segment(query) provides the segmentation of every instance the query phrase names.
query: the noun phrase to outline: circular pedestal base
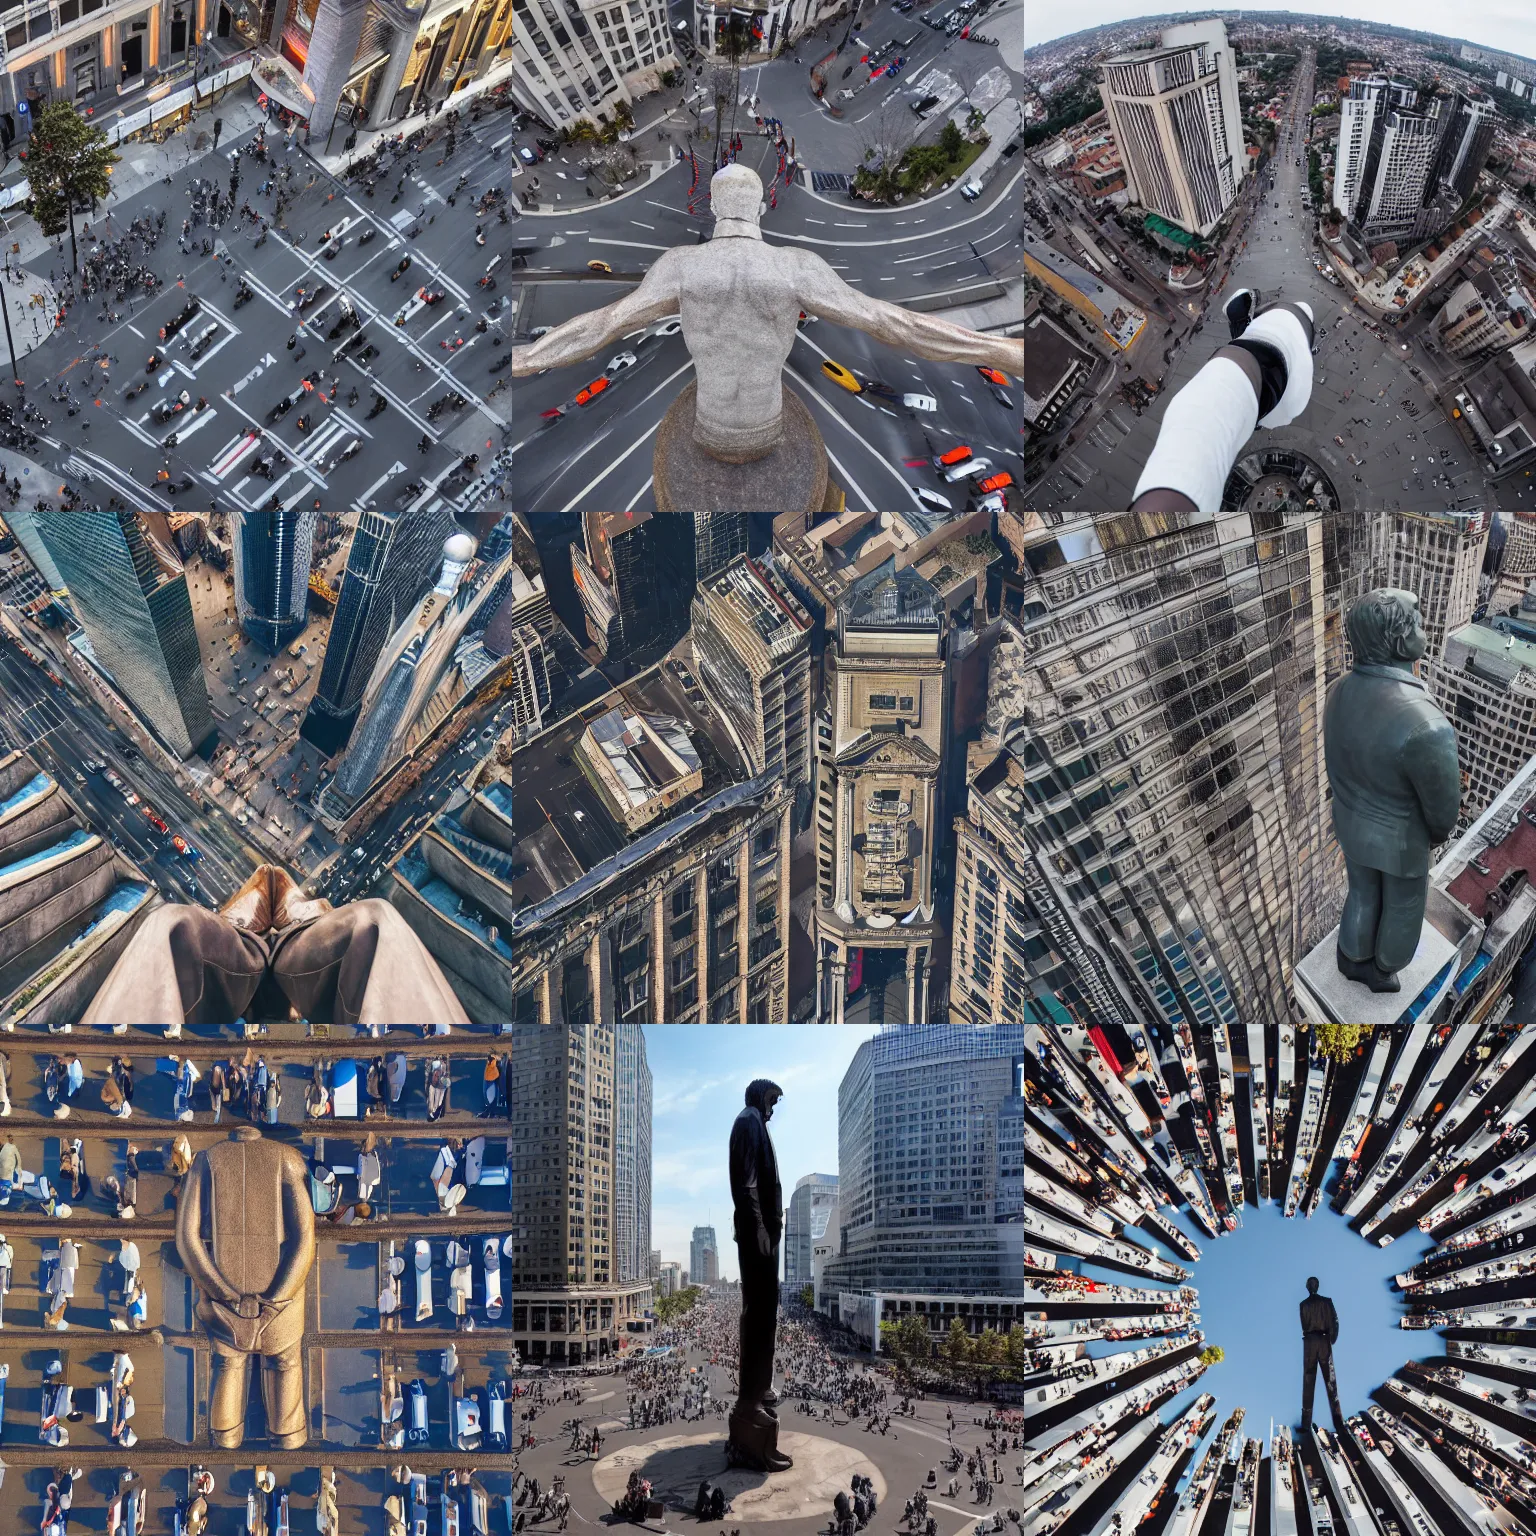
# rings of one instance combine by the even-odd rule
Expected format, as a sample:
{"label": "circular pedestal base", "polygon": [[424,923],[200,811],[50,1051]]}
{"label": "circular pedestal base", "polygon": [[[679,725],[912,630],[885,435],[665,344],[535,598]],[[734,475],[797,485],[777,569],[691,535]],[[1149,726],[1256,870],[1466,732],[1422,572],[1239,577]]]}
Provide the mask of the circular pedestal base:
{"label": "circular pedestal base", "polygon": [[722,1488],[732,1507],[726,1518],[729,1525],[803,1518],[824,1519],[838,1491],[846,1491],[855,1472],[869,1476],[882,1505],[888,1488],[879,1470],[855,1447],[782,1428],[778,1438],[779,1450],[793,1459],[794,1467],[778,1474],[727,1468],[724,1431],[690,1436],[675,1436],[622,1449],[603,1458],[593,1469],[594,1488],[606,1504],[622,1498],[631,1472],[637,1471],[652,1483],[652,1497],[663,1501],[669,1512],[691,1512],[702,1480]]}
{"label": "circular pedestal base", "polygon": [[783,389],[783,438],[765,457],[736,465],[716,460],[694,442],[696,384],[690,384],[668,410],[658,430],[653,462],[655,500],[658,511],[746,511],[750,512],[821,511],[827,498],[828,466],[825,446],[807,407],[790,389]]}

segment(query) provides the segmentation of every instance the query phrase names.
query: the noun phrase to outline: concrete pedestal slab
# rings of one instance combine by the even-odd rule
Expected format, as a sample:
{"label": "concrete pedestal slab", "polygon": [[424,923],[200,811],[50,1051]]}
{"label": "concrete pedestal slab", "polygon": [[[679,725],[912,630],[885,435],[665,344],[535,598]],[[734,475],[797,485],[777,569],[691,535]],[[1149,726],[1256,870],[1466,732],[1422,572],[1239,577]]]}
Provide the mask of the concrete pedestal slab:
{"label": "concrete pedestal slab", "polygon": [[631,1472],[637,1471],[652,1483],[652,1497],[663,1501],[669,1511],[692,1511],[702,1480],[722,1488],[732,1507],[727,1519],[730,1525],[805,1518],[824,1519],[838,1491],[848,1491],[854,1472],[870,1477],[880,1502],[884,1504],[888,1488],[878,1468],[854,1447],[781,1428],[778,1448],[793,1459],[793,1468],[781,1473],[761,1473],[727,1467],[724,1430],[689,1436],[675,1436],[618,1450],[601,1459],[592,1470],[595,1490],[608,1505],[622,1498]]}

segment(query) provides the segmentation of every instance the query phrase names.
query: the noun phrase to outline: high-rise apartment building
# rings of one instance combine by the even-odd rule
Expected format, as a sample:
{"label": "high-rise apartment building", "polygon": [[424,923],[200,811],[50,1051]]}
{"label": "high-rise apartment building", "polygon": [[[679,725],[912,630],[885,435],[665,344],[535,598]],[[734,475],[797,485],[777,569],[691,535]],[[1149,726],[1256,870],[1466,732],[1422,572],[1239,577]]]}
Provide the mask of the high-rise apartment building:
{"label": "high-rise apartment building", "polygon": [[584,546],[571,545],[573,576],[585,612],[588,637],[607,659],[622,660],[645,648],[668,644],[683,632],[693,583],[693,558],[690,523],[683,516],[644,512],[589,512],[583,515]]}
{"label": "high-rise apartment building", "polygon": [[1405,244],[1433,231],[1438,221],[1425,211],[1433,189],[1432,176],[1444,127],[1440,120],[1443,98],[1434,98],[1423,111],[1408,107],[1390,106],[1381,119],[1380,140],[1372,178],[1364,189],[1355,216],[1363,240],[1369,244],[1391,241]]}
{"label": "high-rise apartment building", "polygon": [[1450,110],[1445,115],[1445,125],[1434,171],[1436,179],[1451,190],[1460,204],[1470,197],[1485,166],[1493,143],[1496,124],[1496,111],[1493,103],[1484,97],[1473,97],[1458,91],[1452,99]]}
{"label": "high-rise apartment building", "polygon": [[691,1235],[689,1272],[691,1284],[706,1285],[718,1283],[719,1278],[719,1253],[715,1230],[712,1226],[695,1226]]}
{"label": "high-rise apartment building", "polygon": [[831,1215],[838,1209],[838,1176],[814,1173],[800,1177],[791,1194],[783,1241],[784,1284],[796,1291],[813,1281],[812,1259],[814,1245],[826,1237]]}
{"label": "high-rise apartment building", "polygon": [[1426,636],[1426,657],[1438,656],[1446,634],[1469,623],[1478,600],[1491,512],[1481,509],[1474,511],[1397,512],[1373,520],[1373,538],[1378,541],[1377,563],[1385,585],[1416,593]]}
{"label": "high-rise apartment building", "polygon": [[662,0],[634,0],[628,5],[593,4],[593,0],[541,0],[513,8],[511,42],[512,71],[511,90],[516,103],[551,127],[566,128],[583,118],[596,123],[609,122],[618,102],[630,103],[658,88],[660,73],[676,64],[669,26],[669,12]]}
{"label": "high-rise apartment building", "polygon": [[452,514],[434,503],[434,508],[399,511],[365,511],[360,514],[349,552],[340,594],[317,687],[300,733],[329,756],[344,748],[353,732],[362,695],[385,643],[430,588],[440,566],[440,551],[454,528]]}
{"label": "high-rise apartment building", "polygon": [[160,537],[160,525],[129,511],[35,513],[36,526],[66,587],[96,663],[107,672],[118,693],[165,746],[181,758],[190,757],[215,731],[185,570],[168,535]]}
{"label": "high-rise apartment building", "polygon": [[816,805],[817,890],[812,927],[817,969],[816,1018],[825,1023],[857,1022],[862,1018],[921,1023],[928,1019],[934,948],[942,934],[935,916],[934,859],[939,842],[940,770],[949,745],[945,621],[932,585],[913,565],[899,568],[889,559],[851,584],[839,602],[827,656],[829,676],[823,713],[817,720]]}
{"label": "high-rise apartment building", "polygon": [[649,1257],[649,1275],[654,1280],[659,1280],[661,1273],[661,1251],[657,1249],[651,1249]]}
{"label": "high-rise apartment building", "polygon": [[[648,1274],[621,1280],[617,1244],[618,1150],[626,1116],[638,1117],[638,1086],[626,1111],[617,1098],[619,1033],[612,1024],[591,1023],[558,1029],[511,1025],[512,1096],[519,1109],[510,1133],[512,1329],[516,1346],[525,1362],[572,1365],[612,1358],[621,1350],[630,1320],[642,1317],[653,1295]],[[641,1154],[637,1123],[634,1138],[636,1166]]]}
{"label": "high-rise apartment building", "polygon": [[1133,202],[1192,233],[1203,237],[1215,228],[1236,199],[1247,168],[1235,64],[1223,23],[1218,18],[1165,27],[1158,45],[1106,59],[1099,89],[1121,156]]}
{"label": "high-rise apartment building", "polygon": [[659,1273],[660,1277],[657,1294],[663,1296],[674,1294],[682,1289],[684,1281],[681,1265],[676,1261],[666,1261],[660,1264]]}
{"label": "high-rise apartment building", "polygon": [[774,568],[741,554],[706,579],[701,577],[692,604],[691,644],[696,672],[704,689],[731,721],[755,773],[777,769],[793,785],[810,780],[812,679],[810,615]]}
{"label": "high-rise apartment building", "polygon": [[56,591],[62,590],[67,584],[39,531],[37,512],[18,507],[5,512],[5,521],[23,552],[44,579],[50,589]]}
{"label": "high-rise apartment building", "polygon": [[1464,826],[1477,819],[1536,752],[1536,595],[1531,595],[1518,616],[1493,615],[1486,622],[1466,625],[1447,634],[1441,653],[1427,656],[1420,670],[1433,696],[1455,729],[1462,777],[1461,815]]}
{"label": "high-rise apartment building", "polygon": [[858,1048],[839,1088],[838,1252],[826,1263],[822,1283],[829,1292],[965,1293],[998,1297],[1023,1294],[1023,1226],[1020,1220],[999,1218],[999,1116],[1014,1095],[1015,1059],[1023,1054],[1023,1031],[1020,1025],[889,1025]]}
{"label": "high-rise apartment building", "polygon": [[[1128,514],[1099,515],[1051,529],[1018,530],[1009,537],[1021,564],[1003,585],[1004,625],[991,657],[986,729],[969,765],[972,831],[960,830],[954,917],[981,912],[993,926],[983,935],[972,918],[952,957],[951,1005],[978,1019],[1010,1016],[981,1000],[1017,997],[1019,1009],[1077,1008],[1086,1025],[1095,1006],[1193,1028],[1197,1021],[1287,1021],[1290,968],[1334,926],[1344,890],[1343,868],[1328,823],[1321,722],[1326,687],[1346,668],[1341,604],[1384,582],[1367,520],[1321,509],[1293,516],[1252,508],[1208,521],[1152,523]],[[1071,977],[1070,1003],[1055,995]]]}
{"label": "high-rise apartment building", "polygon": [[[652,1082],[642,1030],[638,1024],[620,1022],[615,1025],[614,1127],[614,1253],[615,1279],[620,1283],[654,1279],[650,1246],[652,1185]],[[654,1254],[657,1267],[661,1256]]]}
{"label": "high-rise apartment building", "polygon": [[315,510],[286,512],[237,512],[233,537],[236,602],[243,632],[255,643],[274,654],[305,627],[308,609],[308,586],[312,563],[316,515]]}

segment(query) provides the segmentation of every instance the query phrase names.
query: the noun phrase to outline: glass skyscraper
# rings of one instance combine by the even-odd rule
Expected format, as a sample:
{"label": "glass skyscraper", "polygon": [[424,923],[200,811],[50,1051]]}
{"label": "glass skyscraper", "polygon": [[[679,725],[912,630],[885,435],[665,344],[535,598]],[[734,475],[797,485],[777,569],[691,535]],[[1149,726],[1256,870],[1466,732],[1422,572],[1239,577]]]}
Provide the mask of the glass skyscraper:
{"label": "glass skyscraper", "polygon": [[316,692],[301,729],[303,737],[331,756],[347,744],[357,720],[361,698],[386,641],[418,606],[439,570],[443,545],[454,529],[452,513],[436,505],[428,509],[362,512],[353,537],[339,599]]}
{"label": "glass skyscraper", "polygon": [[719,1279],[719,1253],[715,1230],[712,1226],[696,1226],[691,1232],[689,1277],[691,1285],[714,1284]]}
{"label": "glass skyscraper", "polygon": [[98,663],[110,676],[122,698],[168,748],[181,758],[189,757],[215,730],[185,572],[172,544],[151,536],[138,514],[126,511],[34,513],[37,529],[53,559]]}
{"label": "glass skyscraper", "polygon": [[242,630],[254,642],[274,654],[304,628],[307,616],[308,584],[311,569],[316,518],[315,510],[237,513],[234,533],[235,589]]}
{"label": "glass skyscraper", "polygon": [[1014,1060],[1023,1053],[1022,1025],[901,1025],[888,1027],[858,1048],[839,1089],[839,1245],[823,1271],[825,1292],[951,1293],[994,1296],[1023,1294],[1022,1223],[1000,1210],[999,1121],[1014,1092]]}
{"label": "glass skyscraper", "polygon": [[650,1261],[652,1144],[651,1123],[653,1087],[641,1025],[622,1022],[615,1023],[614,1204],[614,1248],[615,1278],[620,1284],[652,1278]]}
{"label": "glass skyscraper", "polygon": [[814,1245],[825,1237],[830,1216],[838,1206],[838,1179],[836,1175],[813,1173],[798,1179],[791,1196],[783,1242],[784,1268],[783,1280],[787,1286],[797,1289],[813,1282],[812,1257]]}

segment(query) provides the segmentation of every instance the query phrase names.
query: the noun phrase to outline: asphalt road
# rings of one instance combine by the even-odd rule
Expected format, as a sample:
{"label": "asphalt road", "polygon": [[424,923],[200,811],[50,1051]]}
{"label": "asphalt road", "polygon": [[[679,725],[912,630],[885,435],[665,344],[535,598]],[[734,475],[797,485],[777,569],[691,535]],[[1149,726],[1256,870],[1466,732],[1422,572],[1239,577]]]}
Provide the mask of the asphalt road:
{"label": "asphalt road", "polygon": [[[964,492],[944,485],[925,464],[932,455],[964,442],[999,468],[1018,471],[1022,418],[1016,396],[1011,410],[998,401],[972,368],[909,358],[859,332],[819,322],[804,326],[786,365],[786,381],[811,407],[850,505],[873,510],[919,505],[918,485],[962,507]],[[535,511],[649,508],[653,436],[667,407],[693,376],[684,341],[665,323],[622,339],[590,361],[511,384],[513,507]],[[763,218],[769,244],[799,244],[824,256],[846,281],[877,297],[944,313],[953,296],[977,300],[997,293],[998,280],[1018,276],[1018,194],[1025,167],[1021,158],[1003,163],[975,204],[961,198],[957,187],[911,208],[878,209],[831,191],[814,192],[798,177]],[[538,176],[541,206],[516,220],[517,247],[532,248],[514,296],[517,338],[614,300],[668,248],[706,239],[713,221],[687,211],[690,167],[682,161],[648,184],[613,200],[586,200],[574,150],[548,158],[513,183],[520,193]],[[890,38],[915,37],[908,65],[894,84],[866,87],[841,122],[827,115],[808,90],[809,65],[842,38],[841,23],[829,44],[802,42],[800,65],[792,57],[742,69],[742,94],[759,96],[758,111],[781,118],[805,170],[847,175],[861,159],[868,118],[888,95],[905,102],[926,69],[958,47],[985,68],[999,65],[997,48],[948,39],[886,3],[862,22],[856,34],[872,50]],[[913,411],[879,396],[852,395],[820,371],[828,358],[901,394],[928,394],[939,402],[933,413]],[[742,158],[771,181],[773,162],[766,137],[747,135]],[[577,393],[606,373],[610,385],[587,405],[575,405]],[[694,119],[678,110],[670,126],[679,148]],[[587,273],[593,259],[609,263],[615,278]],[[606,365],[626,351],[636,363],[608,372]],[[850,40],[845,61],[855,67],[864,48]],[[711,145],[703,143],[701,174],[707,176]],[[737,129],[755,126],[743,108]]]}
{"label": "asphalt road", "polygon": [[[1229,336],[1219,305],[1237,287],[1256,287],[1265,298],[1305,299],[1315,312],[1317,340],[1312,404],[1294,424],[1256,433],[1251,448],[1298,450],[1325,469],[1347,510],[1369,511],[1426,504],[1519,503],[1513,486],[1491,487],[1425,384],[1408,370],[1429,364],[1419,342],[1387,326],[1385,341],[1374,335],[1346,289],[1329,283],[1314,267],[1314,219],[1301,208],[1307,189],[1306,115],[1312,102],[1313,62],[1309,54],[1292,85],[1291,106],[1272,160],[1273,189],[1264,189],[1229,271],[1172,319],[1179,350],[1167,369],[1160,401],[1138,417],[1107,393],[1059,445],[1059,458],[1025,494],[1026,506],[1041,511],[1095,511],[1130,505],[1140,470],[1156,438],[1166,401],[1202,367]],[[1141,358],[1140,373],[1155,377],[1161,370],[1154,359]],[[1163,325],[1153,322],[1154,346],[1162,344]],[[1191,328],[1200,318],[1206,321],[1198,335]]]}
{"label": "asphalt road", "polygon": [[[184,254],[176,239],[197,176],[228,179],[234,154],[255,136],[236,139],[174,178],[118,205],[103,226],[115,238],[139,215],[166,213],[165,233],[146,258],[164,284],[152,299],[105,309],[99,296],[76,304],[55,336],[21,364],[31,400],[50,418],[36,456],[88,494],[147,508],[210,506],[248,510],[316,501],[328,508],[440,502],[462,511],[491,492],[491,465],[509,421],[505,401],[493,401],[491,360],[506,350],[501,296],[476,284],[490,262],[512,245],[512,224],[476,218],[472,199],[505,180],[509,118],[495,113],[460,135],[457,152],[444,162],[444,122],[404,174],[378,179],[371,199],[360,184],[338,183],[274,133],[275,163],[292,165],[285,225],[257,246],[257,225],[235,217],[216,230],[193,228],[193,254]],[[380,350],[369,366],[335,357],[347,334],[329,341],[342,295],[356,309],[366,341]],[[259,191],[273,168],[241,156],[238,196],[270,220],[276,195]],[[327,378],[279,421],[269,421],[270,408],[321,367]],[[159,424],[150,412],[183,392],[208,407]],[[167,345],[156,334],[191,296],[203,307]],[[252,462],[277,448],[287,457],[270,482],[251,474]],[[469,453],[480,458],[468,487],[444,485]],[[84,409],[73,417],[49,395],[65,381]],[[429,420],[428,407],[451,390],[467,403]],[[152,351],[162,352],[167,363],[132,400]],[[158,475],[196,482],[172,501]],[[334,261],[319,255],[327,229],[340,234]],[[373,387],[388,401],[381,416],[367,417]],[[234,301],[242,277],[255,296],[237,309]],[[435,306],[416,301],[423,289],[445,295]],[[319,297],[299,314],[300,286]],[[412,264],[396,282],[390,278],[406,255]],[[461,177],[468,178],[454,206],[447,205]],[[92,348],[118,360],[103,369]],[[312,418],[308,434],[296,427],[302,413]],[[201,254],[205,236],[216,244],[212,257]],[[318,398],[339,381],[335,402]],[[475,324],[494,305],[484,333]]]}

